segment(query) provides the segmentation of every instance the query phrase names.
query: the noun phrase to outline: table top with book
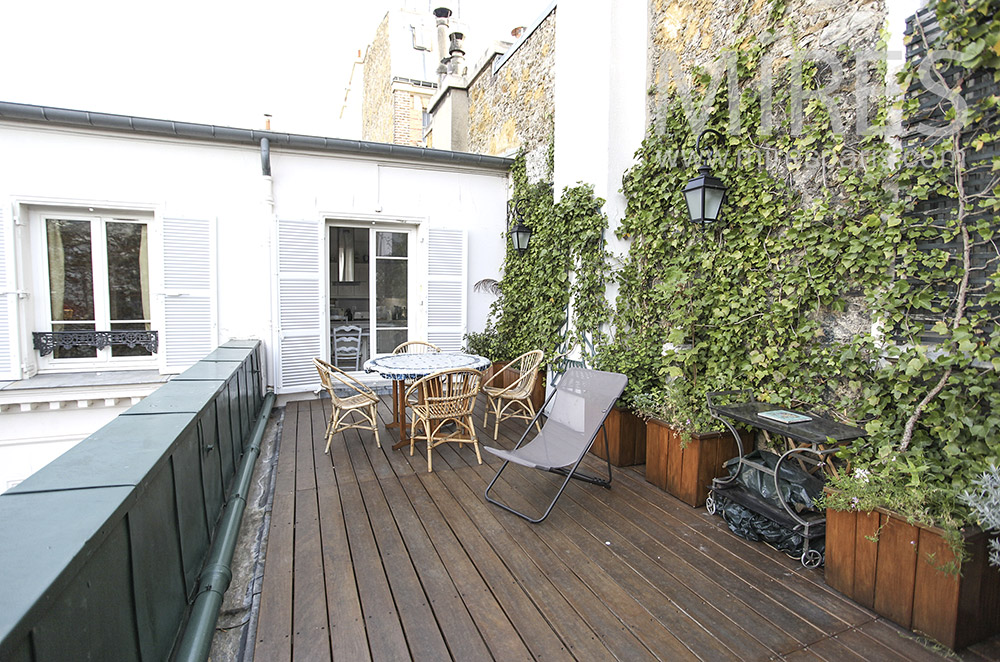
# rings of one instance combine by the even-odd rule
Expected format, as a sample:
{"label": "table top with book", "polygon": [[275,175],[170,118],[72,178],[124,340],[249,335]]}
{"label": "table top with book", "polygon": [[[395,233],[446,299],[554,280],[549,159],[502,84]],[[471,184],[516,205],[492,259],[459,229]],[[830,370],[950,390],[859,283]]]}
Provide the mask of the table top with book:
{"label": "table top with book", "polygon": [[829,445],[831,440],[838,443],[842,443],[866,436],[864,429],[848,425],[809,413],[787,410],[778,405],[754,401],[740,403],[712,406],[714,414],[783,436],[801,444]]}

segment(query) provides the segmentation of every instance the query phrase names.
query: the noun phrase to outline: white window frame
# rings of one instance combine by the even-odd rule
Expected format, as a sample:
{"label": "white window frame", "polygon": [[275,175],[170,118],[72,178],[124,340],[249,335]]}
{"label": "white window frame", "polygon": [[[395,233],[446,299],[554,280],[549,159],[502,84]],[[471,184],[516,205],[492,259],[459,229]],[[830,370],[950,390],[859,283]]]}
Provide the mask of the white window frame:
{"label": "white window frame", "polygon": [[[98,233],[92,233],[94,281],[95,331],[110,330],[109,305],[107,290],[108,277],[105,227],[108,222],[117,222],[143,224],[147,226],[147,257],[149,261],[151,330],[161,328],[155,294],[160,291],[158,249],[158,224],[154,214],[134,211],[119,211],[112,209],[72,209],[57,207],[33,207],[29,213],[31,253],[30,277],[35,300],[32,331],[52,332],[52,325],[49,295],[48,255],[45,222],[48,218],[91,222],[91,228],[99,228]],[[117,370],[156,369],[164,338],[160,337],[160,350],[146,357],[112,357],[110,347],[96,351],[96,358],[56,359],[53,353],[42,357],[36,350],[35,354],[39,373]]]}

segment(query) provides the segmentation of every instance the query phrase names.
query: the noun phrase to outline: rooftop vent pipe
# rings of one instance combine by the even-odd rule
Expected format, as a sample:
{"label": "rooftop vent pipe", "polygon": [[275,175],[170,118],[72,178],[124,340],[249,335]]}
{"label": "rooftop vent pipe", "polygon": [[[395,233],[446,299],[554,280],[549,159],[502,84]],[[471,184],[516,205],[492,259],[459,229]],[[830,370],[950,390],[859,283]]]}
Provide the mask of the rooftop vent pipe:
{"label": "rooftop vent pipe", "polygon": [[464,46],[464,34],[460,32],[454,32],[449,35],[450,41],[449,52],[451,68],[451,72],[457,75],[461,76],[465,74],[464,56],[465,55]]}
{"label": "rooftop vent pipe", "polygon": [[448,48],[448,35],[449,19],[452,14],[451,8],[443,7],[439,7],[433,11],[436,21],[438,48],[440,63],[437,69],[437,73],[442,74],[447,73]]}

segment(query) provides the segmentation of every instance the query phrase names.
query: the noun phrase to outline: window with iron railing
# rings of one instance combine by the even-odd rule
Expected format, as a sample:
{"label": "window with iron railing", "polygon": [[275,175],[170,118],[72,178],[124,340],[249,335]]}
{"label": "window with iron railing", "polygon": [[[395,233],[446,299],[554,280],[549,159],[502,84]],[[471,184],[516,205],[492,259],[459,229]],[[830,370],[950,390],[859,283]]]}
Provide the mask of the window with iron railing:
{"label": "window with iron railing", "polygon": [[158,349],[158,333],[151,328],[152,306],[150,279],[149,223],[146,219],[38,211],[33,218],[34,237],[40,247],[36,269],[36,330],[33,334],[33,346],[38,351],[41,367],[105,367],[113,364],[150,362]]}

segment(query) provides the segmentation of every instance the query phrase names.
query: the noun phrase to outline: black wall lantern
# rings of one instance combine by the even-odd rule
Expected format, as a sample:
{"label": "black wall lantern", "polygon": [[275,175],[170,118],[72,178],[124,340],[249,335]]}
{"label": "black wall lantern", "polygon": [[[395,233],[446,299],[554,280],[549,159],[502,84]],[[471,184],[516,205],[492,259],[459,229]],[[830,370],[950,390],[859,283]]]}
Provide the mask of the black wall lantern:
{"label": "black wall lantern", "polygon": [[531,229],[524,222],[522,206],[528,199],[523,199],[509,200],[507,204],[507,213],[508,231],[513,247],[521,254],[527,251],[531,235]]}
{"label": "black wall lantern", "polygon": [[[727,189],[722,180],[711,175],[711,171],[706,162],[708,159],[702,158],[703,164],[698,170],[699,175],[688,182],[683,190],[692,222],[700,223],[703,227],[718,220],[723,205],[726,199]],[[700,156],[701,152],[700,144],[702,137],[711,132],[722,139],[721,133],[712,129],[706,129],[699,134],[696,143],[696,151]]]}

